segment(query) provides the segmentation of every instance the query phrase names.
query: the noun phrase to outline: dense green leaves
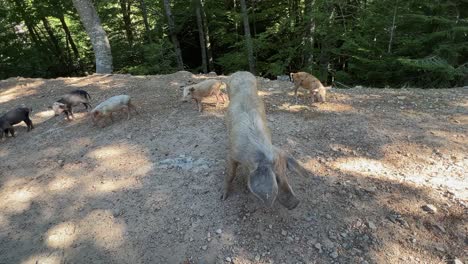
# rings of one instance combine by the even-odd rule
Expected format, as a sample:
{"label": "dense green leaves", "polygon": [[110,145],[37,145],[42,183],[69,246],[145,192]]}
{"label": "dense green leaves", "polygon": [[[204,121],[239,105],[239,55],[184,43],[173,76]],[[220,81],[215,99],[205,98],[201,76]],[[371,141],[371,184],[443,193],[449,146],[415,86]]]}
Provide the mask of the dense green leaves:
{"label": "dense green leaves", "polygon": [[[358,84],[379,87],[391,86],[444,87],[468,85],[468,2],[464,0],[435,1],[403,0],[358,1],[340,0],[246,0],[257,73],[262,76],[271,77],[301,70],[308,71],[327,83],[335,81],[349,85]],[[0,79],[12,76],[50,77],[80,75],[94,71],[94,54],[88,37],[70,0],[0,0]],[[93,0],[111,45],[115,72],[137,74],[162,74],[177,70],[177,62],[169,32],[162,0]],[[240,5],[238,0],[202,0],[201,5],[205,30],[209,35],[210,49],[214,62],[210,70],[226,74],[239,70],[249,70]],[[185,69],[197,72],[201,71],[202,59],[196,16],[193,1],[181,0],[170,0],[177,37],[180,44]]]}

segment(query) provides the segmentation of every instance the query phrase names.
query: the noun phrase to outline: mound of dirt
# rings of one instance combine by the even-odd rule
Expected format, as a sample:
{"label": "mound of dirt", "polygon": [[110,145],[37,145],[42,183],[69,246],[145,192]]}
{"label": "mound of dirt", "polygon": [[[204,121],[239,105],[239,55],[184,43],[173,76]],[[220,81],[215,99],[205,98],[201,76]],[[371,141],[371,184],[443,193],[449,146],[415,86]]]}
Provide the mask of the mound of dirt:
{"label": "mound of dirt", "polygon": [[[28,133],[24,124],[16,125],[17,137],[0,141],[0,263],[363,263],[440,263],[458,261],[467,262],[466,251],[468,180],[468,132],[468,89],[381,89],[359,88],[330,91],[327,103],[309,106],[302,95],[296,105],[290,82],[259,79],[260,95],[265,102],[274,144],[292,154],[310,172],[306,177],[290,174],[290,183],[301,202],[296,209],[289,211],[276,203],[272,208],[265,208],[246,190],[245,171],[236,180],[230,198],[221,202],[227,143],[224,115],[226,105],[215,108],[215,98],[206,99],[203,113],[198,113],[195,103],[180,102],[182,86],[215,76],[179,72],[174,74],[152,76],[96,75],[80,78],[39,79],[11,78],[0,82],[0,114],[19,105],[32,106],[35,129]],[[62,116],[56,118],[48,107],[63,94],[74,89],[85,89],[91,94],[93,106],[112,95],[129,94],[140,113],[127,121],[125,114],[115,115],[115,122],[103,128],[92,126],[89,117],[82,107],[76,107],[75,120],[69,122]]]}

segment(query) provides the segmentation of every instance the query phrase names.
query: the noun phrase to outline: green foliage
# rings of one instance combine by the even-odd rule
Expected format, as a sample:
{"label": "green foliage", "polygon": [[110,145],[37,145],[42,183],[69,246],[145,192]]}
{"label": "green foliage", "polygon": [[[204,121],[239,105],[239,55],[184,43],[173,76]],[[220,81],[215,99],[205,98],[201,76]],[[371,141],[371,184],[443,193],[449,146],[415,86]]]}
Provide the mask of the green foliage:
{"label": "green foliage", "polygon": [[[468,19],[468,2],[457,0],[444,1],[394,0],[371,1],[315,0],[267,0],[263,1],[247,1],[257,72],[261,76],[271,77],[301,70],[310,72],[328,84],[333,80],[350,85],[357,84],[378,87],[390,86],[447,87],[466,85],[468,73]],[[51,77],[77,75],[94,71],[94,53],[88,37],[70,0],[0,0],[0,79],[12,76]],[[173,46],[170,39],[162,0],[144,0],[149,28],[145,27],[140,0],[94,0],[101,21],[110,41],[115,72],[136,74],[161,74],[176,71],[176,60]],[[219,73],[229,74],[235,71],[248,69],[242,20],[238,1],[203,0],[214,63],[214,70]],[[186,70],[200,71],[201,61],[199,35],[192,1],[180,0],[171,0],[172,10]],[[61,17],[72,35],[67,37]],[[70,36],[77,49],[71,47]],[[129,16],[129,21],[124,19],[126,12]]]}

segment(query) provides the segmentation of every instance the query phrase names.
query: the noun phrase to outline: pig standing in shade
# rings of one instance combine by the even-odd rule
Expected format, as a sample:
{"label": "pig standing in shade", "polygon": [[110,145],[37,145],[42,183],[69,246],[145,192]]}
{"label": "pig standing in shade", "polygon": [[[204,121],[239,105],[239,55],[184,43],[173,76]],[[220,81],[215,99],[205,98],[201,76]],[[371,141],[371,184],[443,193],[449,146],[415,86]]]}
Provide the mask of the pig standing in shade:
{"label": "pig standing in shade", "polygon": [[68,120],[70,120],[70,115],[73,119],[73,114],[72,107],[82,104],[84,105],[87,110],[92,105],[88,102],[91,98],[88,92],[87,92],[83,90],[74,90],[64,96],[53,104],[52,109],[54,110],[55,116],[57,116],[64,112]]}
{"label": "pig standing in shade", "polygon": [[9,111],[2,116],[0,118],[0,138],[3,138],[3,135],[8,136],[8,133],[10,133],[12,137],[15,137],[15,132],[13,126],[14,125],[19,123],[23,121],[26,123],[28,129],[27,130],[28,132],[32,129],[34,128],[33,124],[30,118],[29,117],[30,112],[32,112],[32,108],[21,107]]}
{"label": "pig standing in shade", "polygon": [[186,102],[192,99],[197,103],[198,108],[199,112],[202,112],[202,102],[201,102],[203,98],[208,97],[214,95],[216,96],[216,108],[219,103],[219,97],[221,97],[223,103],[225,103],[224,95],[220,89],[225,88],[226,84],[223,82],[213,79],[209,79],[196,84],[184,87],[183,93],[183,97],[182,101]]}
{"label": "pig standing in shade", "polygon": [[229,79],[227,83],[227,89],[230,102],[226,115],[226,121],[228,130],[229,142],[229,148],[227,164],[227,172],[224,183],[224,187],[223,200],[228,197],[230,186],[235,178],[237,168],[240,164],[246,166],[249,172],[248,181],[248,187],[252,193],[267,205],[272,206],[277,196],[280,203],[289,209],[294,209],[299,203],[292,189],[288,183],[286,172],[289,169],[303,175],[303,168],[298,164],[296,160],[272,145],[270,133],[266,123],[265,111],[263,103],[257,94],[257,83],[255,78],[250,72],[235,72]]}
{"label": "pig standing in shade", "polygon": [[102,118],[107,117],[113,122],[112,113],[120,111],[124,111],[127,112],[127,120],[131,119],[130,118],[130,109],[132,109],[138,114],[139,114],[135,106],[131,102],[130,96],[126,95],[117,95],[110,98],[96,106],[91,112],[91,115],[93,123],[96,124],[98,120]]}

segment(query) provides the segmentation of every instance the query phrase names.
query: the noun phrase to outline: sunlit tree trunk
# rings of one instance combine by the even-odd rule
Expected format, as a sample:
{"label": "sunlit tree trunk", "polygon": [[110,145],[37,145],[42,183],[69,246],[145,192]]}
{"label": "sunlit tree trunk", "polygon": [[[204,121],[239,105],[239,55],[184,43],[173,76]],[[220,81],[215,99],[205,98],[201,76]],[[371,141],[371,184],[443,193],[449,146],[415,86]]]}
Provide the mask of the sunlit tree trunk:
{"label": "sunlit tree trunk", "polygon": [[250,32],[249,19],[248,17],[246,4],[245,0],[240,0],[241,10],[241,11],[243,18],[244,29],[245,41],[247,52],[249,65],[249,69],[252,74],[256,74],[255,66],[255,62],[253,50],[253,45],[251,36]]}
{"label": "sunlit tree trunk", "polygon": [[309,66],[312,64],[313,60],[313,53],[314,41],[315,27],[316,27],[315,23],[315,19],[313,13],[313,6],[315,2],[315,0],[306,0],[305,3],[305,11],[304,9],[305,17],[305,34],[304,41],[305,45],[304,54],[305,63]]}
{"label": "sunlit tree trunk", "polygon": [[66,35],[66,37],[68,41],[69,42],[75,58],[78,62],[81,71],[85,70],[84,69],[84,66],[82,62],[80,57],[79,52],[75,43],[73,39],[69,29],[67,25],[63,15],[62,14],[59,18],[59,19],[61,22],[62,27]]}
{"label": "sunlit tree trunk", "polygon": [[184,68],[183,63],[182,54],[180,46],[175,30],[175,25],[173,17],[169,0],[165,0],[163,1],[167,19],[168,21],[169,32],[174,46],[178,68],[181,70],[185,69]]}
{"label": "sunlit tree trunk", "polygon": [[207,68],[207,57],[205,39],[205,34],[204,34],[202,18],[200,9],[201,5],[200,0],[194,0],[195,10],[199,35],[200,48],[201,52],[202,62],[202,69],[204,73],[207,73],[208,69]]}
{"label": "sunlit tree trunk", "polygon": [[96,73],[112,73],[112,59],[111,48],[106,33],[102,27],[101,22],[91,0],[72,0],[74,5],[77,10],[81,20],[90,39],[92,44],[95,55],[96,65]]}

